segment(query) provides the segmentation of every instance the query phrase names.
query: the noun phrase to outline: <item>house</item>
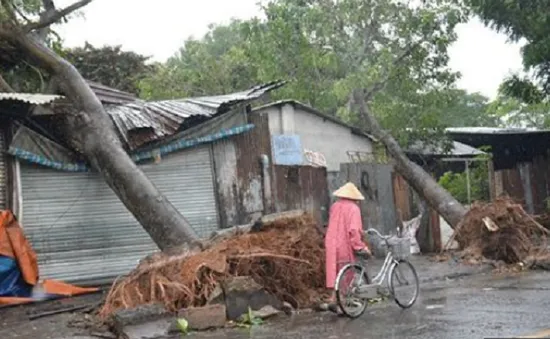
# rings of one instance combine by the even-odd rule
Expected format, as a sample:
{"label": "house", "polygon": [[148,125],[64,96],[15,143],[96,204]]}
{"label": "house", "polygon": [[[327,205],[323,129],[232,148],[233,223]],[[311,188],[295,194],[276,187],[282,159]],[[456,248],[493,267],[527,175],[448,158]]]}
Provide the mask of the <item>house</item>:
{"label": "house", "polygon": [[268,117],[270,133],[274,136],[279,135],[298,135],[303,149],[321,153],[326,161],[327,172],[339,172],[341,163],[350,162],[349,151],[356,152],[373,153],[373,138],[359,129],[346,123],[339,119],[321,112],[314,108],[294,100],[284,100],[275,102],[253,109],[254,113]]}
{"label": "house", "polygon": [[[374,148],[374,138],[355,127],[350,125],[335,117],[324,113],[310,106],[295,100],[282,100],[254,108],[252,112],[260,116],[266,116],[268,120],[270,133],[274,139],[273,143],[274,147],[282,144],[275,139],[293,136],[298,144],[295,148],[300,149],[301,154],[297,154],[293,157],[280,157],[279,162],[287,165],[308,164],[325,167],[327,172],[328,189],[331,193],[343,183],[339,175],[342,163],[353,162],[352,155],[358,153],[372,155]],[[281,153],[274,149],[275,162],[277,153],[285,154],[284,149]],[[329,212],[325,211],[325,218]]]}
{"label": "house", "polygon": [[[279,81],[228,95],[153,102],[144,102],[98,85],[94,87],[103,103],[127,152],[158,188],[186,218],[201,238],[221,228],[248,223],[263,214],[297,208],[319,211],[327,198],[326,169],[300,165],[295,175],[288,176],[290,169],[273,163],[271,141],[267,117],[250,113],[250,102],[281,86]],[[0,113],[13,119],[14,133],[5,135],[7,143],[6,168],[13,168],[4,188],[10,198],[7,206],[16,213],[38,257],[41,276],[72,282],[103,282],[131,270],[141,258],[157,249],[152,240],[97,173],[77,154],[64,145],[51,121],[67,108],[61,97],[53,96],[7,94],[0,98]],[[33,112],[33,124],[17,118],[19,109]]]}
{"label": "house", "polygon": [[527,212],[534,214],[545,213],[548,208],[548,199],[550,195],[550,178],[548,177],[550,162],[549,146],[550,142],[550,130],[539,130],[523,128],[496,128],[474,127],[464,127],[462,128],[450,128],[446,131],[452,139],[478,148],[484,146],[490,147],[489,151],[492,155],[490,174],[490,189],[492,199],[501,195],[507,195],[523,203]]}

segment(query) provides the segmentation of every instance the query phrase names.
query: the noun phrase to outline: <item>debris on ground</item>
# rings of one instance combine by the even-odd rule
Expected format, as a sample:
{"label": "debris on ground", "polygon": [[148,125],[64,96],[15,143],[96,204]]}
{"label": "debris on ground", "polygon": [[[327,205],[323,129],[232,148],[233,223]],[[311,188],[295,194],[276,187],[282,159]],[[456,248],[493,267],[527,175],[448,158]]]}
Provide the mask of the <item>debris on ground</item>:
{"label": "debris on ground", "polygon": [[461,251],[452,255],[464,262],[468,262],[473,264],[491,261],[502,269],[503,265],[521,265],[528,267],[538,264],[545,258],[550,259],[547,247],[547,238],[550,232],[525,211],[521,205],[516,203],[508,197],[503,197],[489,203],[475,202],[458,226],[449,243],[455,240],[459,243]]}
{"label": "debris on ground", "polygon": [[287,302],[296,308],[310,307],[324,292],[324,253],[323,238],[312,215],[303,214],[298,216],[275,219],[261,225],[261,231],[236,235],[213,243],[206,250],[196,253],[187,252],[176,255],[167,255],[159,254],[141,262],[136,269],[123,279],[114,283],[99,314],[104,319],[119,310],[134,308],[141,305],[159,303],[172,312],[191,307],[200,307],[206,305],[220,285],[231,278],[241,276],[251,277],[254,281],[282,302]]}

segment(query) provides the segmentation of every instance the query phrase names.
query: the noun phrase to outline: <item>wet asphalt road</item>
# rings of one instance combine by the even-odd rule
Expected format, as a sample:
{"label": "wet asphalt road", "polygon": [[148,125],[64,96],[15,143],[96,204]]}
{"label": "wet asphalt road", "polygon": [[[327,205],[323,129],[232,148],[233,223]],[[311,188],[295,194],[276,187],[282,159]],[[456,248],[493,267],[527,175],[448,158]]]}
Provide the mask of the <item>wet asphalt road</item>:
{"label": "wet asphalt road", "polygon": [[187,338],[225,338],[229,339],[254,338],[306,338],[310,339],[325,338],[408,338],[412,339],[495,338],[510,338],[522,336],[530,336],[538,338],[550,338],[550,331],[545,331],[550,325],[550,272],[528,272],[516,276],[499,277],[491,275],[478,275],[455,280],[435,282],[421,286],[421,293],[418,301],[411,309],[402,311],[395,303],[390,301],[370,307],[360,319],[352,320],[329,314],[307,314],[286,318],[248,330],[240,329],[190,334]]}

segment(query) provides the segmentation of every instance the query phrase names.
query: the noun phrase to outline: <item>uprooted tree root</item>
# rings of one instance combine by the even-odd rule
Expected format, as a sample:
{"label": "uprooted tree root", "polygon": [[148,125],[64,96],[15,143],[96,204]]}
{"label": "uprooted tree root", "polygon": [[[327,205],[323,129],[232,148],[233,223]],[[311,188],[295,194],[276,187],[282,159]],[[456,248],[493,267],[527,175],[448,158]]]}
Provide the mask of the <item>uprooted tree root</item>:
{"label": "uprooted tree root", "polygon": [[549,231],[541,225],[518,204],[514,202],[509,198],[503,197],[489,203],[475,202],[457,227],[456,231],[450,241],[457,240],[463,250],[464,257],[477,257],[512,264],[521,263],[531,258],[544,256],[548,254],[546,241]]}
{"label": "uprooted tree root", "polygon": [[324,286],[324,254],[323,237],[311,215],[305,214],[300,217],[283,219],[264,225],[261,232],[241,234],[214,244],[204,251],[197,253],[186,253],[168,256],[160,254],[142,263],[127,277],[114,283],[99,314],[104,318],[118,310],[132,308],[143,304],[158,303],[164,304],[167,309],[173,311],[187,307],[204,305],[217,286],[230,276],[250,276],[272,294],[296,307],[309,307]]}

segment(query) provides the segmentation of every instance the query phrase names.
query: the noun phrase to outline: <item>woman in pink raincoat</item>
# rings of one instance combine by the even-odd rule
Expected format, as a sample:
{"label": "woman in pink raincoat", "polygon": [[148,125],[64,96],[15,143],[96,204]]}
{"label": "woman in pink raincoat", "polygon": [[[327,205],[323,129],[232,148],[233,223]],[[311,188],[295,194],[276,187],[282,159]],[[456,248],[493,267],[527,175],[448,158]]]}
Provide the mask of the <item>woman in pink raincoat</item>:
{"label": "woman in pink raincoat", "polygon": [[362,240],[363,232],[361,214],[358,202],[365,198],[354,184],[348,182],[332,194],[339,198],[330,208],[329,217],[329,222],[325,238],[326,264],[326,287],[333,293],[329,302],[333,309],[335,305],[336,297],[334,290],[335,284],[335,280],[339,270],[346,264],[355,261],[355,256],[354,252],[363,251],[370,255],[370,250]]}

